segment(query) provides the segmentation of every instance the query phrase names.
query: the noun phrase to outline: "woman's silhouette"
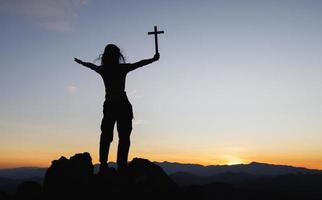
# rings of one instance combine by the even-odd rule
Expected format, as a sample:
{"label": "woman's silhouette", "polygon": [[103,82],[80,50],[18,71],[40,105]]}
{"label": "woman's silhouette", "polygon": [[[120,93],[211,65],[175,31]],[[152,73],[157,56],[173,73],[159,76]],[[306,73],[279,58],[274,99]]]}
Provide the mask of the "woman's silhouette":
{"label": "woman's silhouette", "polygon": [[106,92],[104,105],[103,106],[103,117],[101,125],[100,145],[99,149],[100,171],[109,168],[107,163],[110,144],[113,139],[113,131],[115,123],[117,123],[117,127],[119,139],[117,159],[118,170],[124,170],[127,166],[127,162],[130,143],[130,136],[132,129],[132,123],[133,113],[131,104],[128,99],[125,90],[125,82],[127,73],[138,68],[151,63],[159,59],[159,53],[155,54],[153,58],[142,60],[133,64],[125,63],[124,57],[117,46],[113,44],[108,44],[105,48],[104,52],[101,57],[101,66],[90,63],[74,58],[76,62],[85,66],[95,71],[102,76],[104,83]]}

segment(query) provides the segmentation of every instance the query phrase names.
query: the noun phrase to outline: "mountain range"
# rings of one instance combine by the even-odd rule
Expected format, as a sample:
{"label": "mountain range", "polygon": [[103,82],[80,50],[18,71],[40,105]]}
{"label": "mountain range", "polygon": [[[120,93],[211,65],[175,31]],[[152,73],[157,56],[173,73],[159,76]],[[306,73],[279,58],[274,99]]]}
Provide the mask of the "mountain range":
{"label": "mountain range", "polygon": [[[322,170],[312,169],[283,165],[277,165],[264,163],[254,162],[247,164],[225,165],[215,165],[205,166],[197,164],[187,164],[167,162],[153,162],[158,165],[179,185],[204,184],[215,182],[239,183],[240,181],[251,180],[261,177],[271,177],[290,174],[322,174]],[[0,190],[12,190],[12,188],[23,181],[30,180],[41,183],[46,172],[47,168],[31,167],[22,167],[18,168],[0,169]],[[97,173],[99,168],[99,163],[94,166],[94,172]],[[116,163],[112,162],[108,165],[115,168],[116,168]]]}
{"label": "mountain range", "polygon": [[[50,168],[27,167],[6,169],[0,169],[0,196],[12,197],[21,195],[33,194],[32,191],[37,192],[34,194],[41,194],[42,190],[48,195],[52,189],[53,194],[62,189],[61,194],[68,192],[72,195],[75,195],[75,191],[87,191],[87,194],[91,195],[102,189],[102,192],[112,185],[111,191],[117,192],[121,189],[137,191],[154,191],[150,194],[175,194],[180,196],[184,196],[188,199],[201,199],[212,199],[216,196],[216,199],[234,199],[267,199],[319,199],[322,195],[322,170],[311,169],[282,165],[278,165],[254,162],[248,164],[226,165],[218,165],[204,166],[196,164],[188,164],[164,162],[152,162],[142,159],[135,159],[129,163],[132,167],[129,175],[126,179],[117,177],[113,168],[117,167],[115,163],[110,163],[111,170],[103,173],[98,173],[99,164],[92,165],[89,154],[77,154],[69,159],[63,157],[58,160],[53,161]],[[170,188],[172,192],[168,193],[160,193],[159,189]],[[134,184],[129,189],[127,184]],[[86,185],[77,185],[82,183]],[[121,183],[126,185],[118,185]]]}
{"label": "mountain range", "polygon": [[[322,174],[322,170],[314,169],[310,169],[302,167],[297,167],[285,165],[278,165],[263,163],[256,162],[252,162],[248,164],[224,165],[213,165],[205,166],[197,164],[185,164],[173,162],[169,162],[165,161],[166,162],[152,162],[158,165],[169,175],[180,173],[191,174],[196,176],[205,177],[213,176],[214,175],[231,173],[238,174],[247,174],[255,176],[274,176],[288,174],[297,174],[301,173],[306,174]],[[0,178],[4,178],[17,180],[24,179],[40,178],[44,177],[47,168],[33,167],[19,167],[21,168],[16,168],[0,169]],[[116,168],[116,163],[112,162],[108,164],[109,166]],[[97,172],[99,167],[99,163],[94,166],[94,171]]]}

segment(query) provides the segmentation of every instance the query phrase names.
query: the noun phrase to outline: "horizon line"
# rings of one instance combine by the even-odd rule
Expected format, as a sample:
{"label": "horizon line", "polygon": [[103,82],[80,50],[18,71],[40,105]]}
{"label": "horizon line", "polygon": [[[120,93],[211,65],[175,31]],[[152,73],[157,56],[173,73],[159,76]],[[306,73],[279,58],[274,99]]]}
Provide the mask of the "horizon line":
{"label": "horizon line", "polygon": [[[244,163],[228,164],[216,164],[206,165],[195,163],[186,163],[178,162],[160,161],[156,161],[154,160],[150,162],[157,163],[167,163],[185,165],[196,165],[204,167],[221,166],[232,166],[241,165],[260,164],[266,165],[281,166],[292,167],[297,168],[301,168],[305,169],[312,170],[322,171],[322,167],[321,169],[317,168],[310,168],[302,166],[298,166],[286,164],[282,164],[268,163],[262,162],[252,161],[248,163]],[[43,169],[48,168],[51,166],[46,167],[36,166],[22,166],[20,167],[13,167],[1,168],[0,166],[0,170],[23,169],[21,168],[34,168]],[[109,164],[116,164],[115,160],[110,162],[107,163]],[[99,165],[101,163],[93,163],[93,166]],[[136,157],[134,158],[138,158],[140,157]],[[132,161],[134,159],[133,157]],[[141,158],[144,159],[146,158]],[[148,158],[147,160],[149,160]]]}

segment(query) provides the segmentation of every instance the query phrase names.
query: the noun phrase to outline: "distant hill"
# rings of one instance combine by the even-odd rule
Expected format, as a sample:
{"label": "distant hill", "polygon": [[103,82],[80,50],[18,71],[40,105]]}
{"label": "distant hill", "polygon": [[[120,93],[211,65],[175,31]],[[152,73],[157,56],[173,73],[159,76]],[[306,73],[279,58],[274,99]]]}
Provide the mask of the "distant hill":
{"label": "distant hill", "polygon": [[219,182],[233,184],[241,184],[261,178],[271,177],[275,177],[276,176],[262,175],[256,175],[244,173],[235,173],[229,172],[216,174],[209,176],[200,176],[193,174],[185,172],[178,172],[173,174],[169,175],[172,179],[174,181],[180,186],[187,186],[195,184],[199,185],[210,184],[208,183]]}
{"label": "distant hill", "polygon": [[39,178],[43,178],[46,172],[47,168],[31,167],[19,167],[21,168],[16,168],[0,169],[0,177],[4,178],[15,179],[20,179]]}
{"label": "distant hill", "polygon": [[[264,163],[252,162],[248,164],[224,165],[214,165],[206,166],[195,164],[191,164],[173,163],[164,161],[166,162],[152,162],[158,165],[169,175],[177,173],[186,173],[198,176],[205,177],[221,174],[231,173],[238,174],[246,174],[250,175],[263,176],[267,175],[271,176],[273,175],[294,174],[303,173],[307,174],[311,174],[322,173],[322,170],[310,169],[305,168],[301,167],[297,167],[284,165],[280,165],[268,164]],[[47,168],[31,167],[22,167],[20,168],[0,169],[0,177],[10,179],[21,179],[40,178],[44,177]],[[94,167],[94,172],[98,171],[99,166],[97,163]],[[115,168],[116,168],[116,163],[112,162],[108,165]]]}
{"label": "distant hill", "polygon": [[310,169],[305,168],[301,167],[296,167],[284,165],[278,165],[255,162],[252,162],[248,164],[224,165],[215,165],[205,166],[194,164],[185,164],[165,162],[156,162],[154,163],[160,166],[169,174],[173,174],[179,172],[183,172],[192,174],[205,177],[206,176],[212,176],[217,174],[228,173],[245,173],[251,175],[281,175],[286,174],[309,173],[322,173],[322,170]]}

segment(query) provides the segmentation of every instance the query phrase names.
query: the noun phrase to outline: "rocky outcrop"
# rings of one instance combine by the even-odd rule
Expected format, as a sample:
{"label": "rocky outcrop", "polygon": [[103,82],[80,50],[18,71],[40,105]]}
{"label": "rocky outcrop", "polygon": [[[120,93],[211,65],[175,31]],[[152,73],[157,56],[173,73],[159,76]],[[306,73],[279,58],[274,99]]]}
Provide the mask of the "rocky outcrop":
{"label": "rocky outcrop", "polygon": [[80,153],[73,156],[69,159],[62,157],[60,159],[52,161],[52,165],[48,169],[46,173],[43,185],[45,194],[50,197],[60,197],[61,194],[69,195],[73,196],[81,191],[86,190],[90,181],[93,176],[93,166],[91,157],[89,153]]}
{"label": "rocky outcrop", "polygon": [[43,182],[44,195],[46,199],[76,198],[87,199],[107,197],[128,198],[151,199],[162,199],[174,196],[179,192],[178,187],[164,171],[157,165],[145,159],[137,158],[133,159],[129,164],[128,168],[124,171],[119,172],[112,168],[107,168],[96,174],[94,174],[92,161],[89,153],[79,153],[69,159],[63,157],[53,161],[45,176],[44,183]]}
{"label": "rocky outcrop", "polygon": [[161,167],[153,163],[146,159],[136,158],[134,158],[129,164],[128,168],[128,172],[129,178],[133,180],[136,185],[141,188],[145,188],[145,190],[155,192],[162,192],[173,191],[177,189],[178,188],[177,186],[172,180],[163,170]]}

